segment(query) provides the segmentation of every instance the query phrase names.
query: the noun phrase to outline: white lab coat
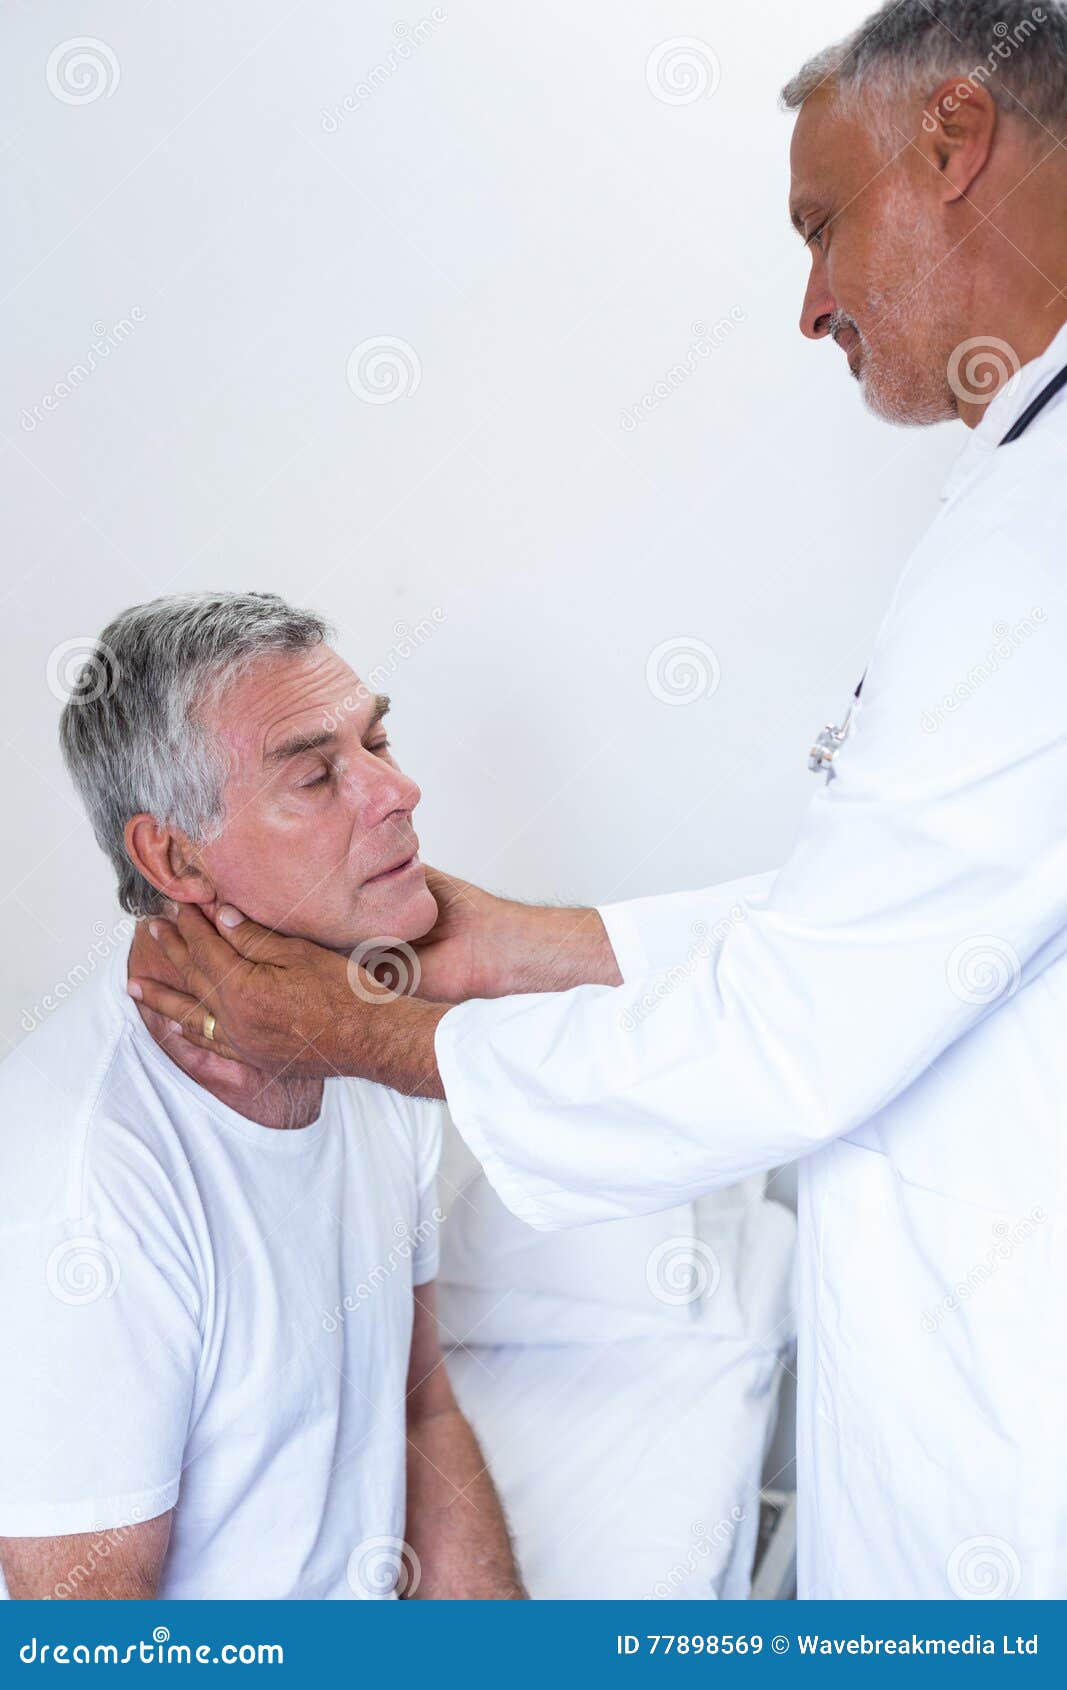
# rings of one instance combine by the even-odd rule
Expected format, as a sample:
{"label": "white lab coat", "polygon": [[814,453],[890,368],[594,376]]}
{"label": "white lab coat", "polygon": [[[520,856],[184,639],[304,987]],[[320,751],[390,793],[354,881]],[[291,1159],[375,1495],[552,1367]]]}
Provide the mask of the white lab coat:
{"label": "white lab coat", "polygon": [[[799,1239],[798,1586],[803,1597],[1067,1596],[1067,1249],[1063,1224],[1067,1131],[1067,405],[1061,393],[1014,445],[993,449],[1027,402],[1067,359],[1067,329],[994,400],[951,471],[938,515],[910,558],[876,641],[850,735],[810,807],[793,854],[779,873],[736,886],[604,909],[625,984],[462,1004],[444,1016],[436,1046],[451,1112],[505,1203],[535,1227],[554,1228],[671,1206],[756,1171],[802,1157]],[[798,721],[798,757],[808,751],[810,724]]]}

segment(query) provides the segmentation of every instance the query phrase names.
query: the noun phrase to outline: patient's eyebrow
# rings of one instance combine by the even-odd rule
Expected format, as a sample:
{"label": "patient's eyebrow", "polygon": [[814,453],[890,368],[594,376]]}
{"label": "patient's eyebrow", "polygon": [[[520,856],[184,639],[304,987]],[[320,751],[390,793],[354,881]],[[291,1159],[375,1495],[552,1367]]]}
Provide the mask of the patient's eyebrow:
{"label": "patient's eyebrow", "polygon": [[[337,730],[325,728],[314,732],[295,732],[264,754],[264,764],[276,766],[296,756],[317,750],[337,742]],[[383,694],[374,694],[372,714],[363,732],[363,739],[378,725],[390,709],[390,698]]]}
{"label": "patient's eyebrow", "polygon": [[264,764],[277,765],[298,755],[315,750],[335,742],[337,737],[335,732],[326,730],[312,733],[297,732],[291,735],[264,754]]}

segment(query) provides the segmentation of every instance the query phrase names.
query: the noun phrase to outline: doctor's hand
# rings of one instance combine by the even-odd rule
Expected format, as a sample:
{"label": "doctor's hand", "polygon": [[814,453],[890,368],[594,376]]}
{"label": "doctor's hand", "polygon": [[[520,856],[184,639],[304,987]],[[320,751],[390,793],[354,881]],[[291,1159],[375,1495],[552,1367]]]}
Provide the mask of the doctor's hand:
{"label": "doctor's hand", "polygon": [[419,974],[417,989],[421,998],[455,1004],[467,999],[502,996],[510,989],[507,981],[514,968],[515,924],[510,912],[520,909],[464,880],[426,866],[426,882],[438,906],[438,919],[428,933],[412,946],[418,957]]}
{"label": "doctor's hand", "polygon": [[178,979],[178,987],[139,973],[127,986],[134,999],[169,1020],[191,1044],[266,1072],[322,1077],[339,1074],[367,1077],[412,1095],[441,1097],[432,1040],[443,1010],[415,999],[399,998],[342,956],[303,940],[281,936],[251,921],[229,905],[217,909],[214,926],[194,904],[181,907],[175,921],[154,917],[147,926],[161,956],[161,972]]}
{"label": "doctor's hand", "polygon": [[595,909],[543,907],[500,898],[470,883],[427,866],[427,884],[438,905],[438,919],[433,928],[413,946],[421,969],[417,988],[420,998],[456,1004],[469,998],[491,998],[522,992],[565,990],[582,983],[619,984],[622,979],[603,922]]}

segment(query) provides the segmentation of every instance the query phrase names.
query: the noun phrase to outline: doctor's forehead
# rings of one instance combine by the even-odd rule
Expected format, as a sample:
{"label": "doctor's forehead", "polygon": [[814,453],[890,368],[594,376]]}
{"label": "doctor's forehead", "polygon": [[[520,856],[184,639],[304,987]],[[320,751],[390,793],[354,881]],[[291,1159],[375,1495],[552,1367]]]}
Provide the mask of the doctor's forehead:
{"label": "doctor's forehead", "polygon": [[790,172],[789,211],[795,225],[806,210],[826,208],[853,195],[884,161],[877,158],[872,138],[861,116],[843,112],[824,87],[812,95],[799,112],[794,127],[790,150]]}

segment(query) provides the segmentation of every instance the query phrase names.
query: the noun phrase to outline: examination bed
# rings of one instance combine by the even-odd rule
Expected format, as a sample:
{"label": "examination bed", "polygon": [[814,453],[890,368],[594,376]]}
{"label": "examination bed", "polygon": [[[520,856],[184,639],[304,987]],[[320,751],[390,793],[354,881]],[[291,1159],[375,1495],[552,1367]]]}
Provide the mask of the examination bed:
{"label": "examination bed", "polygon": [[768,1505],[767,1488],[778,1476],[766,1469],[784,1371],[792,1365],[793,1328],[791,1275],[795,1217],[754,1181],[663,1214],[550,1233],[535,1233],[508,1213],[450,1127],[439,1180],[444,1221],[438,1298],[448,1369],[461,1406],[475,1428],[503,1500],[532,1598],[728,1598],[749,1596],[755,1558],[783,1513],[781,1495]]}

